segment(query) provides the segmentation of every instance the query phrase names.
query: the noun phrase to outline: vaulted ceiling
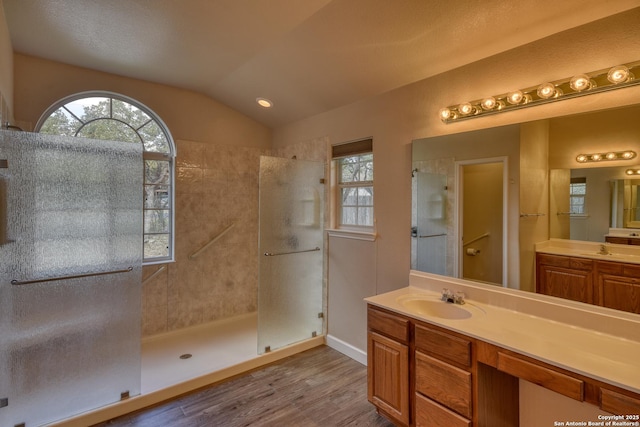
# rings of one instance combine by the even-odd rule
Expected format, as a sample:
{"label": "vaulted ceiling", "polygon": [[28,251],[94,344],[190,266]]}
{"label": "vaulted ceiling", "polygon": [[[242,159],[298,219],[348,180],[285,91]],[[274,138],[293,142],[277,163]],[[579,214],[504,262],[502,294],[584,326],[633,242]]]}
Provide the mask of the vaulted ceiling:
{"label": "vaulted ceiling", "polygon": [[[371,97],[582,24],[640,6],[640,0],[457,0],[67,0],[0,0],[3,4],[14,51],[83,67],[201,92],[271,127],[276,127]],[[267,110],[255,104],[258,97],[271,99],[275,105]]]}

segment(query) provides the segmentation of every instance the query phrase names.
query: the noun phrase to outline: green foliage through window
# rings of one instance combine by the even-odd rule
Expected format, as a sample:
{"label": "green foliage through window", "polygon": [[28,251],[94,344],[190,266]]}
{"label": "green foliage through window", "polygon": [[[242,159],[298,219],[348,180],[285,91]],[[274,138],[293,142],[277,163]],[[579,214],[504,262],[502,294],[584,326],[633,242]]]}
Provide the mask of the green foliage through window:
{"label": "green foliage through window", "polygon": [[135,101],[120,95],[103,93],[86,94],[86,93],[63,99],[47,111],[41,120],[38,131],[47,134],[79,137],[102,140],[112,140],[143,144],[144,172],[144,203],[143,207],[144,225],[144,238],[143,249],[145,262],[156,262],[172,259],[171,237],[173,231],[172,216],[173,202],[173,162],[174,150],[168,130],[155,114]]}

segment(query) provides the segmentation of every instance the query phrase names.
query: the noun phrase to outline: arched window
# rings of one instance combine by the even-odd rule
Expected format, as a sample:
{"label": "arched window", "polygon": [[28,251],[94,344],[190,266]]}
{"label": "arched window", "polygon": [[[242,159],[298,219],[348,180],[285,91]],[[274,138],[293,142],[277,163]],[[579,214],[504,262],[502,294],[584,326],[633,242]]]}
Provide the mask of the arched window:
{"label": "arched window", "polygon": [[174,165],[175,150],[172,138],[165,124],[153,111],[136,101],[123,95],[107,92],[84,92],[64,98],[47,109],[36,125],[35,131],[40,133],[139,143],[143,145],[144,175],[144,202],[143,206],[144,224],[144,264],[173,261],[173,229],[174,217],[173,213]]}

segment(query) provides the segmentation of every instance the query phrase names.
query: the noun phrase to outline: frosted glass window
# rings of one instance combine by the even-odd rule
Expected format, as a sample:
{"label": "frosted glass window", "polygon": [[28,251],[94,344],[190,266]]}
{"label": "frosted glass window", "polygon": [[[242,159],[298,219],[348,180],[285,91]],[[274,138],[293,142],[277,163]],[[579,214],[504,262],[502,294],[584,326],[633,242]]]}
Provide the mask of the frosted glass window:
{"label": "frosted glass window", "polygon": [[[168,130],[159,117],[146,107],[136,101],[121,95],[104,92],[86,92],[65,98],[55,104],[46,111],[36,126],[36,131],[45,134],[80,137],[93,139],[118,141],[142,144],[144,164],[143,217],[145,222],[143,239],[144,251],[144,262],[148,264],[173,260],[174,159],[175,155],[172,139]],[[113,201],[104,201],[107,205]]]}

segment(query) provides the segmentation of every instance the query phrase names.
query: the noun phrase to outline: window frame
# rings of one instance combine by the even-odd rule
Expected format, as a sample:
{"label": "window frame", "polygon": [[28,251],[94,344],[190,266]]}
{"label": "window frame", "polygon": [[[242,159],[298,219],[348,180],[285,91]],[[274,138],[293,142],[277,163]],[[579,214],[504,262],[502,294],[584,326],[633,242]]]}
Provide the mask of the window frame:
{"label": "window frame", "polygon": [[[570,178],[569,195],[569,211],[571,217],[583,217],[588,215],[587,208],[586,200],[587,194],[587,182],[586,178]],[[574,189],[578,186],[582,186],[584,188],[584,192],[582,194],[578,193],[574,193]],[[572,209],[576,206],[582,206],[582,212],[577,212]],[[581,199],[583,203],[573,203],[573,199]]]}
{"label": "window frame", "polygon": [[[336,230],[372,233],[375,229],[375,166],[372,139],[365,139],[331,146],[332,168],[333,206],[334,204],[332,226]],[[369,205],[362,205],[371,208],[371,224],[347,224],[343,223],[343,206],[342,193],[344,188],[361,188],[363,187],[371,187],[372,191],[372,203]],[[346,158],[357,157],[361,160],[362,156],[371,156],[372,172],[372,179],[370,180],[341,182],[342,161]],[[356,202],[355,208],[360,207]]]}
{"label": "window frame", "polygon": [[[114,120],[127,126],[135,132],[142,145],[142,156],[143,160],[142,169],[144,175],[145,161],[150,160],[167,161],[169,165],[169,201],[167,209],[169,210],[169,222],[168,233],[148,233],[143,229],[142,251],[143,255],[142,266],[175,262],[175,168],[176,146],[167,126],[155,112],[137,100],[124,95],[108,91],[84,91],[63,98],[57,101],[45,110],[36,124],[33,132],[39,132],[45,123],[56,111],[72,102],[87,98],[109,98],[111,107],[114,99],[129,104],[145,113],[152,119],[137,127],[121,119],[113,117],[113,107],[109,109],[109,116],[94,118],[85,122],[66,108],[81,124],[75,131],[75,137],[86,126],[98,120]],[[168,152],[147,151],[144,144],[144,140],[138,131],[151,122],[154,122],[162,132],[168,143]],[[147,235],[154,234],[168,234],[168,256],[144,258],[144,241]],[[143,223],[147,210],[155,210],[146,207],[143,200],[142,213]],[[144,198],[146,182],[144,179],[142,193]]]}

